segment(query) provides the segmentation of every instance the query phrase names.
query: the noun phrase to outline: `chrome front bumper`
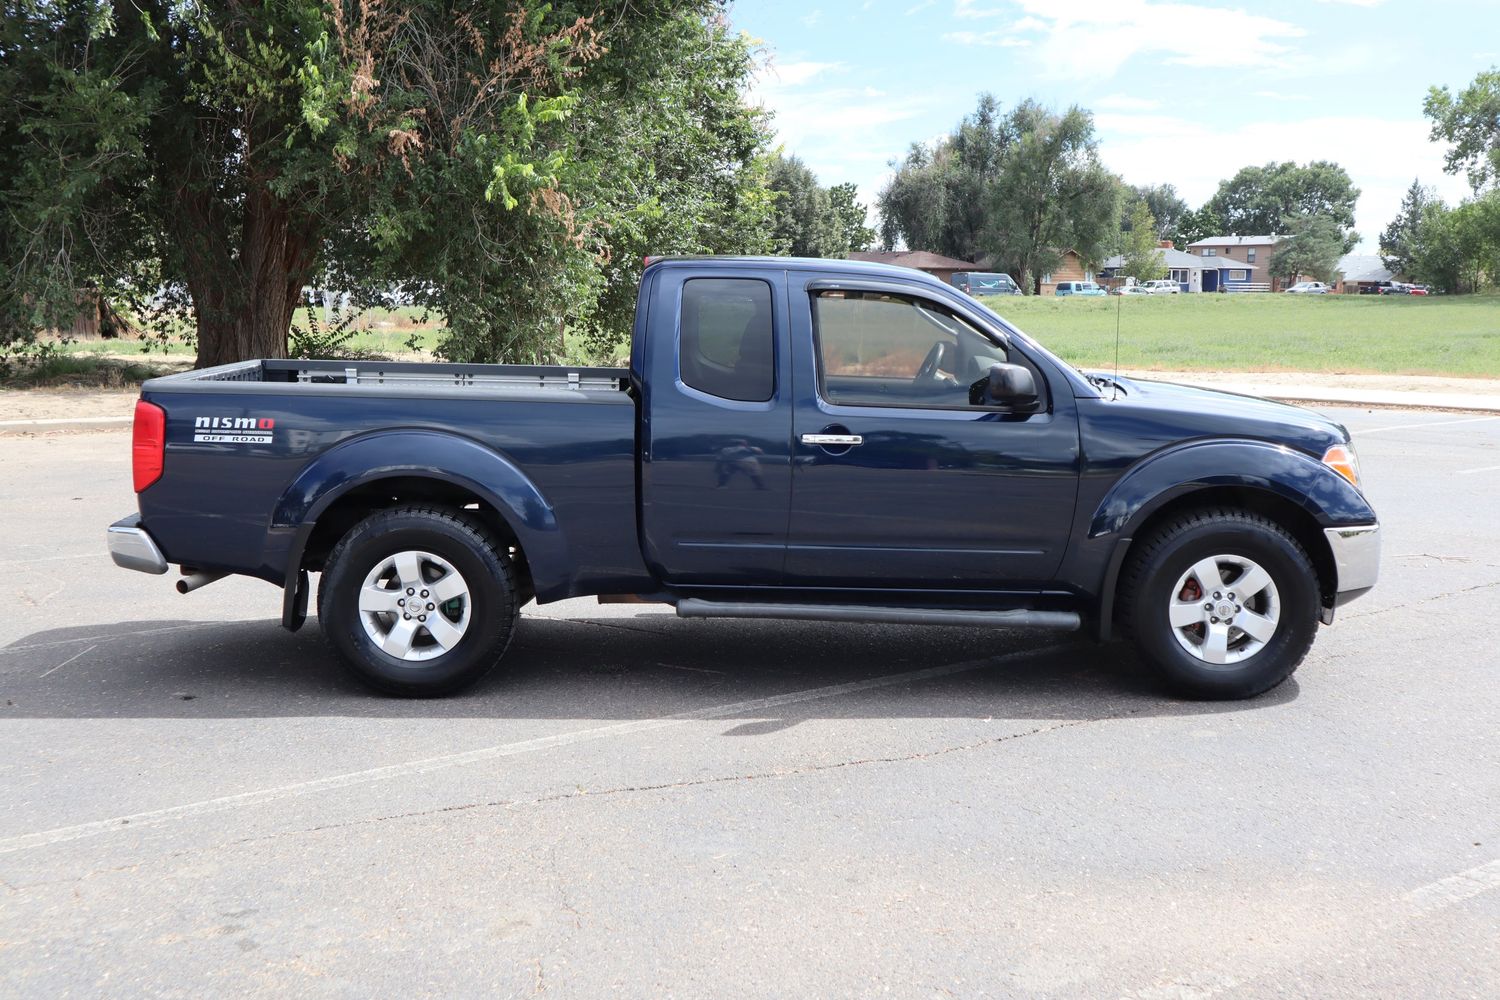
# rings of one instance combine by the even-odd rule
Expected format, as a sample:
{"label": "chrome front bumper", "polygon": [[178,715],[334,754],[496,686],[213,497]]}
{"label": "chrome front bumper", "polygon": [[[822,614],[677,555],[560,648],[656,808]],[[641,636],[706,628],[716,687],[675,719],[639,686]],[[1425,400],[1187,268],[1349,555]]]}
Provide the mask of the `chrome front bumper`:
{"label": "chrome front bumper", "polygon": [[107,529],[107,546],[112,559],[117,566],[151,574],[165,574],[168,569],[168,563],[156,543],[141,526],[141,517],[137,513],[117,521]]}
{"label": "chrome front bumper", "polygon": [[1333,556],[1337,575],[1335,604],[1343,604],[1373,587],[1378,579],[1380,559],[1380,532],[1378,524],[1323,529]]}

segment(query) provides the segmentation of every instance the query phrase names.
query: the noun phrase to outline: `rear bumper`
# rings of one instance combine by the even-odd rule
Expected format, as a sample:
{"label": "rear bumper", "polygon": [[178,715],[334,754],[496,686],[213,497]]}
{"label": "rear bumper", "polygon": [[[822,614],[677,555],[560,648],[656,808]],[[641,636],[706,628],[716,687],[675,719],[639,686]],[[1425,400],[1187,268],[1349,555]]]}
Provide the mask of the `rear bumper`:
{"label": "rear bumper", "polygon": [[110,555],[115,564],[123,568],[159,575],[167,572],[168,564],[157,544],[141,525],[140,514],[133,514],[114,523],[107,530],[107,544]]}
{"label": "rear bumper", "polygon": [[1380,532],[1378,524],[1323,529],[1333,556],[1337,576],[1335,605],[1341,605],[1367,591],[1375,585],[1379,574],[1380,556]]}

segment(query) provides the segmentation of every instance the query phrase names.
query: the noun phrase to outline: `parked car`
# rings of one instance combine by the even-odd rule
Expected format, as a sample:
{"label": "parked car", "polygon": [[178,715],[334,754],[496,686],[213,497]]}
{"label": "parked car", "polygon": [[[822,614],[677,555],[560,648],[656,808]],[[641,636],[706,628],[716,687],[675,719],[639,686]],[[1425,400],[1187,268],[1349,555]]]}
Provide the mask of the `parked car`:
{"label": "parked car", "polygon": [[1123,285],[1116,289],[1116,294],[1123,295],[1148,295],[1152,294],[1151,290],[1143,284],[1134,284],[1132,285]]}
{"label": "parked car", "polygon": [[283,587],[282,625],[302,626],[317,573],[316,615],[335,651],[361,680],[380,691],[413,697],[446,694],[476,681],[506,653],[526,604],[586,596],[660,602],[680,616],[1082,630],[1106,640],[1122,625],[1172,687],[1204,698],[1252,697],[1289,677],[1338,607],[1368,590],[1378,577],[1379,530],[1346,428],[1317,412],[1251,397],[1079,371],[954,287],[911,269],[845,261],[705,257],[654,260],[643,269],[628,369],[291,359],[250,361],[147,380],[136,405],[131,454],[138,511],[108,527],[108,548],[118,566],[160,575],[180,565],[182,594],[237,573]]}
{"label": "parked car", "polygon": [[1429,295],[1431,291],[1429,286],[1421,284],[1413,284],[1408,286],[1407,294],[1417,296],[1425,296]]}
{"label": "parked car", "polygon": [[1286,289],[1287,294],[1329,294],[1333,291],[1327,284],[1317,281],[1301,281]]}
{"label": "parked car", "polygon": [[1103,288],[1093,281],[1064,281],[1057,284],[1055,292],[1055,296],[1103,296],[1107,293]]}
{"label": "parked car", "polygon": [[1167,279],[1156,279],[1145,283],[1146,288],[1150,294],[1160,295],[1165,294],[1181,294],[1181,286],[1178,281]]}
{"label": "parked car", "polygon": [[1410,294],[1411,285],[1402,282],[1394,281],[1382,282],[1379,290],[1381,295],[1403,295]]}
{"label": "parked car", "polygon": [[951,279],[953,285],[971,296],[1012,295],[1018,296],[1024,294],[1009,274],[993,272],[955,272]]}

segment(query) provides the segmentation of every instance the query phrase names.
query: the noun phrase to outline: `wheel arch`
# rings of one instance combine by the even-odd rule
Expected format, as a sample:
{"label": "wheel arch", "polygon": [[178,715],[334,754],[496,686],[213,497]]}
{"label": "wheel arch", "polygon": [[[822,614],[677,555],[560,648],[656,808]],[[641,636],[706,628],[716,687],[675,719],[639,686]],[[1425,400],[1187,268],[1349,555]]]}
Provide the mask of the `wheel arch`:
{"label": "wheel arch", "polygon": [[1206,487],[1181,493],[1141,514],[1122,537],[1109,567],[1109,577],[1104,594],[1109,613],[1100,615],[1098,626],[1101,640],[1108,640],[1113,635],[1115,614],[1121,606],[1122,568],[1154,534],[1159,526],[1191,510],[1210,508],[1230,508],[1255,513],[1277,524],[1293,536],[1308,554],[1317,573],[1319,598],[1326,615],[1333,608],[1337,581],[1337,570],[1332,551],[1320,523],[1311,512],[1276,492],[1252,486],[1238,484]]}
{"label": "wheel arch", "polygon": [[452,434],[427,431],[400,431],[363,436],[330,449],[305,468],[282,495],[273,515],[273,526],[296,529],[288,555],[282,625],[295,631],[306,613],[306,572],[321,568],[321,562],[347,529],[376,511],[407,502],[435,503],[470,512],[512,548],[519,580],[527,597],[567,587],[567,544],[551,505],[532,481],[510,459],[470,439]]}

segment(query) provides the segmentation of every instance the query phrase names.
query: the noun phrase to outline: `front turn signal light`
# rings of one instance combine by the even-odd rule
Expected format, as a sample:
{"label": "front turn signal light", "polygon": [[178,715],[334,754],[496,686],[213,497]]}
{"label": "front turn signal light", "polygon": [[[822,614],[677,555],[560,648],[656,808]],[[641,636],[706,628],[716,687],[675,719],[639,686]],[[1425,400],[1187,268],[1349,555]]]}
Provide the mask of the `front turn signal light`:
{"label": "front turn signal light", "polygon": [[1361,485],[1358,460],[1352,445],[1336,445],[1329,448],[1322,457],[1322,462],[1357,488]]}

